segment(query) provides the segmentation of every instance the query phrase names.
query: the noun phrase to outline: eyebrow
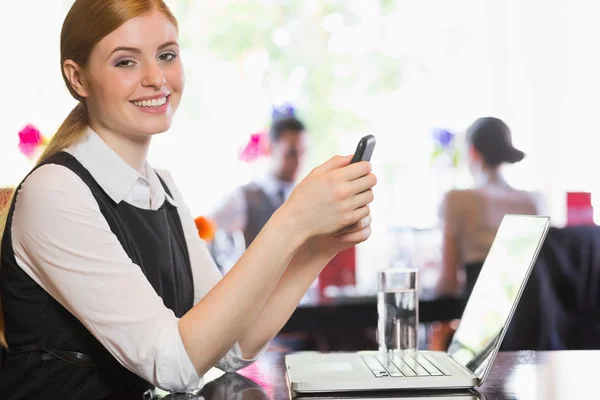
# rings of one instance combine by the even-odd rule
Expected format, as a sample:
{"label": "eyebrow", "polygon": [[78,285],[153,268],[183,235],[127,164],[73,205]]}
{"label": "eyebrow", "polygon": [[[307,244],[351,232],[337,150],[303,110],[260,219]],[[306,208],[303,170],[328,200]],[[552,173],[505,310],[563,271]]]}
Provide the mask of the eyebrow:
{"label": "eyebrow", "polygon": [[[119,51],[128,51],[133,53],[140,54],[141,50],[137,48],[124,46],[119,46],[114,49],[111,52],[107,58],[108,59],[109,58],[115,53]],[[164,43],[158,47],[158,51],[162,50],[163,49],[172,45],[174,45],[178,46],[178,43],[175,41],[170,41]]]}

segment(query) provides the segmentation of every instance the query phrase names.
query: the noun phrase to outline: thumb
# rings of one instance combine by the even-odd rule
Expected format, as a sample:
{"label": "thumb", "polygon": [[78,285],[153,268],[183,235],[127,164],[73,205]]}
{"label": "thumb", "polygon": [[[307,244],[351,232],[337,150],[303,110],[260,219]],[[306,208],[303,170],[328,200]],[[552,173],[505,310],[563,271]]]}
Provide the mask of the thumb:
{"label": "thumb", "polygon": [[353,156],[351,155],[344,156],[336,155],[330,159],[314,169],[314,172],[319,173],[323,173],[331,171],[340,168],[344,167],[350,164]]}

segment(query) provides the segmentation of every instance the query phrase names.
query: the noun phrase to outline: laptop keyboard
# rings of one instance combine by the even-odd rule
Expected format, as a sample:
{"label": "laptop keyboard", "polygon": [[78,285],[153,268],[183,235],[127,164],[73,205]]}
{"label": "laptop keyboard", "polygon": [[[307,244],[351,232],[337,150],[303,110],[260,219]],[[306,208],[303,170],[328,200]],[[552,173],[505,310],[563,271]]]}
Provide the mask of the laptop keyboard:
{"label": "laptop keyboard", "polygon": [[410,377],[433,376],[447,376],[451,375],[436,364],[432,360],[421,354],[394,354],[389,354],[367,355],[361,357],[369,368],[377,378],[386,377]]}

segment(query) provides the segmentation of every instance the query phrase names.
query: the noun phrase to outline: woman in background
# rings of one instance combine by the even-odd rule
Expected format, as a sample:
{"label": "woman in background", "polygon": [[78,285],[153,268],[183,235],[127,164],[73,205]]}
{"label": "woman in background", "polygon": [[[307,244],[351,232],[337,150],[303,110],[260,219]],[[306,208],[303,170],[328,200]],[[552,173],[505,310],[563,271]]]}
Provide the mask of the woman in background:
{"label": "woman in background", "polygon": [[351,156],[335,157],[316,168],[295,188],[287,201],[277,210],[230,272],[222,278],[197,232],[192,216],[172,177],[166,171],[154,170],[146,159],[152,136],[168,130],[181,98],[184,82],[176,20],[162,0],[76,0],[64,21],[60,41],[62,75],[71,94],[79,103],[56,132],[37,165],[18,187],[8,210],[3,210],[0,276],[0,295],[4,320],[0,319],[0,333],[4,333],[8,357],[0,376],[2,398],[95,399],[126,391],[137,397],[153,386],[176,392],[194,391],[202,386],[202,377],[213,365],[230,372],[250,364],[282,327],[320,271],[337,252],[366,240],[370,234],[370,204],[376,179],[368,162],[350,164]]}
{"label": "woman in background", "polygon": [[507,163],[513,164],[522,161],[525,156],[523,152],[513,147],[511,131],[502,120],[492,117],[484,117],[476,120],[467,130],[468,157],[469,167],[474,179],[475,187],[467,190],[453,190],[447,193],[442,203],[440,211],[443,228],[442,267],[438,288],[441,293],[458,294],[458,269],[464,267],[466,278],[464,295],[468,298],[474,286],[504,214],[519,214],[536,215],[540,213],[539,201],[533,193],[513,188],[503,177],[502,166]]}

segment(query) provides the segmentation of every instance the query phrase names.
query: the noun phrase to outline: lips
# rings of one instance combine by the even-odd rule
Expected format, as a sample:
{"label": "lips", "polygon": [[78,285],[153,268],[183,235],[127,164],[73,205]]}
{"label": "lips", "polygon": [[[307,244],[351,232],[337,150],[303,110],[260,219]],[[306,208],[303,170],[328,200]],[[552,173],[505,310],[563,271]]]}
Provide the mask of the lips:
{"label": "lips", "polygon": [[149,114],[160,115],[167,113],[170,109],[170,94],[165,96],[157,96],[153,98],[148,98],[140,100],[130,101],[130,102],[138,111]]}

